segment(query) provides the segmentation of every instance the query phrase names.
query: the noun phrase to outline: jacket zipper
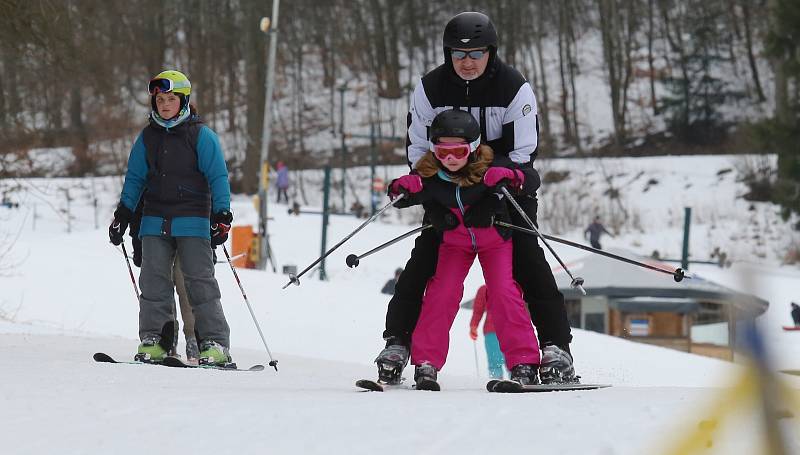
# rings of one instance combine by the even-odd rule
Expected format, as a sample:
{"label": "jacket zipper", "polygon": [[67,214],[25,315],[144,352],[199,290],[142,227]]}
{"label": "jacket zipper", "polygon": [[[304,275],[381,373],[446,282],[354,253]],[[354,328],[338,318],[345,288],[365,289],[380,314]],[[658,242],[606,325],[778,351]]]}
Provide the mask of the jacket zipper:
{"label": "jacket zipper", "polygon": [[[462,215],[463,220],[465,216],[465,210],[460,197],[460,187],[456,185],[456,200],[460,211]],[[465,225],[464,225],[470,236],[473,251],[477,253],[477,249],[476,240],[475,236],[472,230]]]}

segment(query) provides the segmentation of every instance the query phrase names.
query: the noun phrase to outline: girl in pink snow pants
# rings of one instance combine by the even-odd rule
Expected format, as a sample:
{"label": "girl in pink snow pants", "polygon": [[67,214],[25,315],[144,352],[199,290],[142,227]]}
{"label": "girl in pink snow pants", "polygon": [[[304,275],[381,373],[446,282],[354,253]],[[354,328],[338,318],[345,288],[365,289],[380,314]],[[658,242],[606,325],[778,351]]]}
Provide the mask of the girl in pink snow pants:
{"label": "girl in pink snow pants", "polygon": [[539,347],[521,291],[512,274],[512,244],[509,231],[494,225],[495,219],[510,222],[507,205],[496,193],[496,187],[500,182],[518,194],[535,191],[539,185],[539,176],[533,168],[520,169],[505,157],[494,158],[491,148],[480,144],[480,128],[473,116],[466,111],[450,110],[438,114],[430,126],[431,150],[418,162],[414,173],[395,179],[390,188],[390,197],[403,193],[409,196],[395,205],[399,207],[422,204],[428,213],[432,209],[444,214],[437,228],[442,234],[435,274],[427,284],[420,316],[412,336],[411,361],[415,366],[415,379],[418,388],[438,390],[437,373],[445,364],[449,347],[449,332],[458,311],[464,288],[464,280],[476,256],[481,264],[490,299],[488,306],[511,378],[525,384],[538,384]]}

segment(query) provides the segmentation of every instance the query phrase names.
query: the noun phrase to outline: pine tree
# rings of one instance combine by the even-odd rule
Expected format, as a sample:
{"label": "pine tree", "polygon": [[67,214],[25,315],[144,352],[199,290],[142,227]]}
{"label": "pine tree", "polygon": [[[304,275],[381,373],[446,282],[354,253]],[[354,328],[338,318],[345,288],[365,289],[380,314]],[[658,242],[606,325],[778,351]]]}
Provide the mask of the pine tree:
{"label": "pine tree", "polygon": [[722,68],[730,63],[730,58],[725,52],[722,41],[724,24],[718,20],[721,2],[700,2],[687,2],[685,13],[676,18],[675,32],[671,44],[675,59],[675,74],[664,81],[669,94],[662,99],[662,107],[667,119],[670,131],[683,141],[691,144],[706,145],[720,143],[725,137],[726,124],[720,110],[724,103],[744,95],[732,89],[729,83],[721,77]]}
{"label": "pine tree", "polygon": [[[800,214],[800,97],[797,92],[800,85],[800,4],[793,0],[774,0],[770,3],[772,15],[772,23],[767,36],[767,52],[772,59],[776,75],[776,110],[774,118],[762,125],[758,130],[761,143],[768,149],[778,154],[778,176],[774,191],[774,199],[783,206],[785,218],[792,211]],[[794,86],[794,92],[787,89]],[[795,227],[800,231],[800,223]]]}

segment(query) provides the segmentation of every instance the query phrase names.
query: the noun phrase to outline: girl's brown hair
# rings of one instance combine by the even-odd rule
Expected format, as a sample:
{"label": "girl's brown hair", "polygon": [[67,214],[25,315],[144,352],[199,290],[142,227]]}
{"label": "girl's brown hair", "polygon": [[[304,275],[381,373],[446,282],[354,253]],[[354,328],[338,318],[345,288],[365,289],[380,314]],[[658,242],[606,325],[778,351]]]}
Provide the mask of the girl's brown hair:
{"label": "girl's brown hair", "polygon": [[480,182],[483,176],[493,160],[493,151],[490,146],[481,143],[476,152],[474,161],[469,162],[454,174],[445,168],[430,150],[418,161],[415,167],[421,177],[425,178],[433,176],[442,168],[452,177],[454,183],[462,187],[471,186]]}

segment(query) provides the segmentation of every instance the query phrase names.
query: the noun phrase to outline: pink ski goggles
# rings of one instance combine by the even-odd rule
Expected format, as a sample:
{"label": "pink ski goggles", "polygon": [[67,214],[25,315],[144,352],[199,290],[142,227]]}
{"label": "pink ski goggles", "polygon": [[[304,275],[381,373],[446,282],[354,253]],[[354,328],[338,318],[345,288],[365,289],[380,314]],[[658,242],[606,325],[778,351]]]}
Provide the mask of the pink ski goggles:
{"label": "pink ski goggles", "polygon": [[431,144],[434,156],[441,161],[445,160],[449,155],[456,159],[462,159],[468,156],[472,152],[476,151],[480,143],[480,137],[471,143],[443,143]]}

